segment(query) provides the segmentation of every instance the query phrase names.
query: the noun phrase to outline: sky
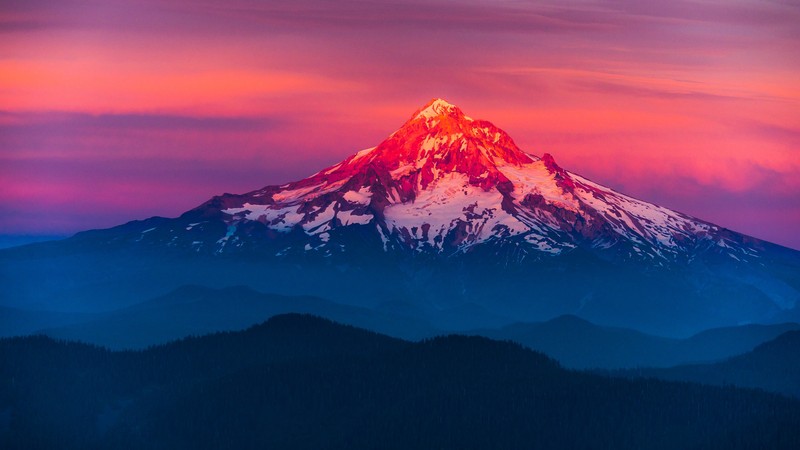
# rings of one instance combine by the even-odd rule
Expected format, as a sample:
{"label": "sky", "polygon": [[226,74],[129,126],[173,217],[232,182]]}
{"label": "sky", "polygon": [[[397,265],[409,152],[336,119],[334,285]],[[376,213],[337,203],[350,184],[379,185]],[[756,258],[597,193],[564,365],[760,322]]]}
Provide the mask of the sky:
{"label": "sky", "polygon": [[765,240],[800,249],[800,31],[800,1],[772,0],[458,1],[297,0],[293,1],[213,0],[3,0],[0,4],[0,235],[64,235],[157,215],[174,217],[223,192],[239,193],[303,178],[387,137],[431,98],[442,97],[472,117],[486,119],[507,131],[522,149],[534,154],[551,153],[562,167],[626,193]]}

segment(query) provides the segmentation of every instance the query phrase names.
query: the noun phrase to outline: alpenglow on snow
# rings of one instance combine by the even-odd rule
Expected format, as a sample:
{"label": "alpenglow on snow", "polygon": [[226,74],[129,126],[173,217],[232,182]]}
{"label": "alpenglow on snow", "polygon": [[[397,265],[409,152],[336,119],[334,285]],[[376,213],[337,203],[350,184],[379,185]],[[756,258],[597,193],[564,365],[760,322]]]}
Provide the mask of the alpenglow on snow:
{"label": "alpenglow on snow", "polygon": [[[246,194],[218,196],[182,216],[193,221],[168,238],[171,246],[187,246],[198,252],[221,253],[268,248],[278,257],[309,252],[327,255],[349,251],[348,239],[336,239],[347,228],[362,228],[358,232],[377,235],[382,251],[429,253],[447,257],[465,253],[483,244],[515,248],[516,258],[542,258],[567,253],[580,247],[618,258],[653,261],[658,263],[689,262],[698,254],[709,250],[738,261],[756,258],[760,242],[669,209],[629,197],[561,168],[549,153],[538,156],[520,150],[508,134],[488,121],[469,118],[458,107],[436,98],[417,111],[408,121],[379,145],[357,152],[343,161],[302,180],[278,186],[269,186]],[[149,231],[142,238],[160,236]],[[266,247],[258,241],[271,241]]]}

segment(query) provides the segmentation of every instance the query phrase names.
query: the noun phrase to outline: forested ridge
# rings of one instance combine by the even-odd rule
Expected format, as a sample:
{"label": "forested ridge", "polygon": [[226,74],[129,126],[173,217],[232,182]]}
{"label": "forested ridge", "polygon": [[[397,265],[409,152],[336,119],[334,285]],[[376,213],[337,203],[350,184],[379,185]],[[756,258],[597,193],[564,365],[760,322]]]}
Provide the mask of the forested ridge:
{"label": "forested ridge", "polygon": [[514,344],[477,337],[449,336],[411,343],[309,316],[282,315],[242,332],[222,333],[183,340],[137,352],[115,352],[87,345],[33,337],[0,340],[0,448],[309,448],[400,448],[565,448],[652,449],[699,448],[800,448],[800,401],[753,390],[644,379],[631,380],[565,370],[552,359]]}

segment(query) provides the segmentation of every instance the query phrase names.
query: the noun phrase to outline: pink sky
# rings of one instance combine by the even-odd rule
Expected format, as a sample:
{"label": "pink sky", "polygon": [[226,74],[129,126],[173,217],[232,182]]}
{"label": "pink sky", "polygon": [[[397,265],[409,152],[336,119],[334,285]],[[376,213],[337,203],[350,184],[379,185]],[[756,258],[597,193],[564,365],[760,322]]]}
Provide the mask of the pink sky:
{"label": "pink sky", "polygon": [[523,149],[538,155],[549,151],[562,166],[618,190],[754,236],[800,249],[800,45],[800,5],[791,1],[608,1],[604,2],[434,1],[417,2],[304,0],[291,2],[231,1],[11,0],[0,9],[0,234],[65,234],[157,215],[175,216],[222,192],[241,192],[301,178],[364,148],[376,145],[432,97],[443,97],[473,117],[488,119],[507,131]]}

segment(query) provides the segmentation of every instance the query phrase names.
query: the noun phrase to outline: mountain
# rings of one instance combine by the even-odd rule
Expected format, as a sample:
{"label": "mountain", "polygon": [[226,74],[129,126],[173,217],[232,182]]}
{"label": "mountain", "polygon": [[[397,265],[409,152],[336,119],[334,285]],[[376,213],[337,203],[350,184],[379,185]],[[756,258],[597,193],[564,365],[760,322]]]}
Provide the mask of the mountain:
{"label": "mountain", "polygon": [[750,352],[730,358],[724,361],[712,364],[687,365],[664,369],[641,369],[615,372],[630,377],[650,377],[668,380],[678,380],[725,386],[732,385],[762,389],[800,398],[800,362],[797,357],[800,347],[800,330],[794,330],[785,333],[770,341],[758,346]]}
{"label": "mountain", "polygon": [[0,339],[0,447],[9,449],[24,448],[352,448],[479,448],[718,449],[796,448],[800,442],[800,400],[732,387],[721,388],[653,380],[629,380],[565,370],[551,359],[511,343],[455,335],[411,343],[308,316],[283,315],[241,332],[191,338],[139,352],[114,352],[87,345],[56,341],[43,337]]}
{"label": "mountain", "polygon": [[753,350],[757,346],[788,331],[800,329],[800,324],[792,323],[769,325],[746,325],[708,330],[684,339],[668,338],[650,335],[629,329],[599,326],[574,316],[562,316],[545,322],[533,323],[518,323],[495,329],[476,330],[469,333],[494,339],[513,341],[553,357],[566,367],[582,369],[600,368],[609,369],[643,367],[668,367],[689,363],[717,361]]}
{"label": "mountain", "polygon": [[139,231],[135,240],[212,253],[274,251],[277,257],[324,255],[377,250],[396,252],[416,252],[450,257],[487,244],[508,265],[527,259],[542,259],[583,248],[607,258],[646,261],[658,264],[689,263],[699,258],[716,258],[747,263],[757,261],[765,243],[667,209],[626,196],[561,168],[549,153],[539,157],[521,151],[507,134],[489,122],[468,117],[458,107],[436,98],[413,115],[402,127],[377,146],[362,151],[301,181],[263,188],[243,195],[224,194],[183,215],[180,229],[171,221]]}
{"label": "mountain", "polygon": [[155,217],[104,230],[85,231],[63,241],[0,250],[0,281],[5,289],[0,304],[11,307],[95,312],[125,307],[188,284],[222,288],[239,284],[275,294],[316,296],[371,309],[385,303],[404,302],[426,310],[451,311],[452,323],[434,324],[440,328],[460,331],[521,321],[541,321],[569,313],[603,325],[633,328],[656,334],[682,337],[708,328],[753,323],[780,323],[800,318],[800,253],[616,192],[559,166],[550,154],[538,156],[522,151],[506,133],[487,121],[470,118],[455,106],[436,98],[415,113],[387,139],[305,179],[249,192],[216,196],[176,218]]}

